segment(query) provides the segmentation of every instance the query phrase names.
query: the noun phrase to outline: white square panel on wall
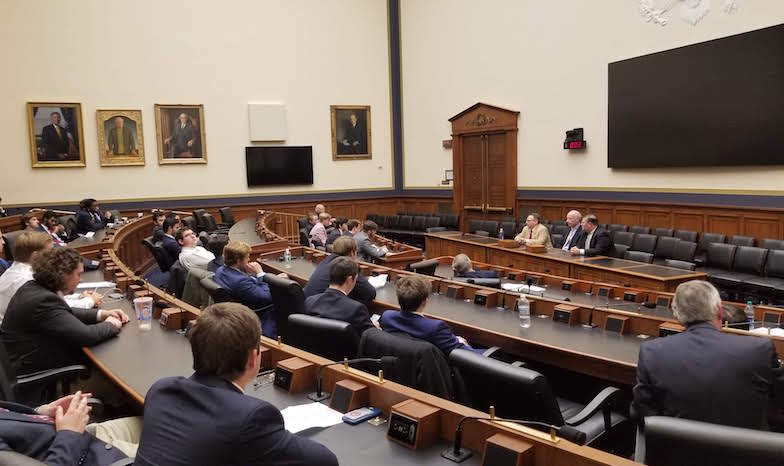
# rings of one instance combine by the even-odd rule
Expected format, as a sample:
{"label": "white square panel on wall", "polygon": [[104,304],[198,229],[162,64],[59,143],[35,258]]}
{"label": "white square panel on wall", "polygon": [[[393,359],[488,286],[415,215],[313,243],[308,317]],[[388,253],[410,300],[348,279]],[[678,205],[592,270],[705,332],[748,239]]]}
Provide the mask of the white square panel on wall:
{"label": "white square panel on wall", "polygon": [[249,137],[250,141],[285,141],[287,138],[287,121],[286,108],[284,104],[276,103],[248,103],[249,132]]}

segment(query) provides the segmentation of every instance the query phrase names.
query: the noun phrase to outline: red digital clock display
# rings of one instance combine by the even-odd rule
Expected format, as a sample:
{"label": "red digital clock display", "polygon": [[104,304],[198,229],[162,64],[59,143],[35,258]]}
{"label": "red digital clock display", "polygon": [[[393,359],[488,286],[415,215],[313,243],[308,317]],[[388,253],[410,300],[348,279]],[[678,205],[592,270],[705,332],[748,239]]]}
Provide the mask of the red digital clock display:
{"label": "red digital clock display", "polygon": [[577,141],[568,141],[564,142],[564,149],[584,149],[588,143],[584,140],[579,140]]}

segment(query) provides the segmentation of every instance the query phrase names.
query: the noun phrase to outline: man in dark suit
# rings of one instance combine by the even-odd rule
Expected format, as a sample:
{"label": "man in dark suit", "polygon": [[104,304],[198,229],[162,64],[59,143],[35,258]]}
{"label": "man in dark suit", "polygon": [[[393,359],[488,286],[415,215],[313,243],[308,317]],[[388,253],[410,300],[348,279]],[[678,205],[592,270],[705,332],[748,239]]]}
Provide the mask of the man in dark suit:
{"label": "man in dark suit", "polygon": [[452,266],[454,277],[475,278],[498,278],[498,272],[491,270],[481,271],[483,270],[477,271],[473,269],[471,261],[467,255],[461,253],[454,257]]}
{"label": "man in dark suit", "polygon": [[314,316],[342,321],[350,323],[359,336],[365,331],[374,327],[369,314],[367,307],[363,304],[348,297],[356,282],[359,271],[358,263],[347,257],[337,257],[332,262],[330,273],[329,287],[322,293],[310,296],[305,301],[305,308],[307,313]]}
{"label": "man in dark suit", "polygon": [[332,245],[336,240],[342,236],[349,236],[350,234],[347,228],[347,224],[348,220],[344,217],[338,217],[337,219],[333,219],[332,223],[334,228],[327,230],[327,240],[326,245]]}
{"label": "man in dark suit", "polygon": [[165,219],[161,228],[163,233],[161,241],[161,245],[165,252],[167,257],[169,266],[178,260],[181,250],[181,246],[175,236],[179,230],[179,224],[173,216],[170,216]]}
{"label": "man in dark suit", "polygon": [[777,406],[784,406],[782,372],[771,340],[754,336],[725,334],[721,331],[722,309],[719,293],[709,282],[694,280],[679,285],[673,300],[673,313],[686,330],[679,334],[653,340],[642,344],[637,367],[637,384],[634,388],[633,413],[641,417],[657,415],[679,417],[712,423],[763,430],[767,426],[766,415],[770,399],[774,395]]}
{"label": "man in dark suit", "polygon": [[598,226],[598,220],[595,215],[590,214],[583,217],[581,225],[582,231],[578,244],[570,249],[571,254],[576,255],[580,255],[588,257],[606,255],[611,251],[613,244],[612,240],[608,232]]}
{"label": "man in dark suit", "polygon": [[567,215],[565,220],[567,225],[570,229],[569,233],[567,233],[563,239],[563,244],[557,246],[564,251],[568,251],[572,248],[577,246],[582,232],[581,222],[582,216],[580,212],[572,209]]}
{"label": "man in dark suit", "polygon": [[390,332],[401,332],[429,342],[438,348],[448,357],[452,350],[458,348],[474,350],[462,337],[455,336],[449,327],[443,321],[425,317],[422,313],[426,305],[431,286],[427,280],[417,275],[411,275],[398,278],[395,285],[400,311],[390,310],[384,312],[380,320],[381,329]]}
{"label": "man in dark suit", "polygon": [[366,220],[363,225],[363,230],[353,235],[357,244],[359,260],[367,262],[373,262],[373,260],[385,256],[388,252],[386,246],[379,247],[370,240],[375,237],[378,226],[376,223],[370,220]]}
{"label": "man in dark suit", "polygon": [[103,229],[112,219],[111,213],[107,211],[106,213],[101,213],[99,204],[95,199],[87,198],[80,201],[80,210],[76,216],[76,229],[78,234],[85,234],[92,231],[93,232]]}
{"label": "man in dark suit", "polygon": [[166,216],[163,211],[157,211],[153,213],[153,224],[152,239],[153,243],[155,243],[163,240],[164,235],[163,226]]}
{"label": "man in dark suit", "polygon": [[[329,288],[330,282],[330,272],[333,261],[339,257],[346,257],[355,261],[357,256],[357,245],[353,238],[349,236],[342,236],[337,239],[333,245],[333,253],[320,262],[303,289],[303,294],[307,297],[322,293]],[[376,296],[376,290],[368,281],[366,277],[360,274],[357,278],[356,284],[348,295],[348,297],[369,306]]]}
{"label": "man in dark suit", "polygon": [[164,140],[164,144],[170,144],[168,154],[171,157],[197,157],[201,155],[197,150],[196,141],[198,134],[196,129],[190,119],[185,113],[180,113],[178,120],[173,126],[171,136]]}
{"label": "man in dark suit", "polygon": [[330,466],[338,464],[337,457],[325,447],[315,442],[295,435],[285,430],[283,419],[279,410],[266,401],[243,394],[258,374],[260,366],[260,333],[257,318],[248,308],[238,303],[221,303],[210,306],[203,311],[189,334],[195,373],[190,377],[170,377],[156,382],[146,394],[142,435],[135,462],[136,466],[179,465],[297,465]]}
{"label": "man in dark suit", "polygon": [[346,125],[343,139],[338,144],[338,155],[353,154],[367,154],[367,139],[365,130],[359,123],[356,113],[351,113]]}
{"label": "man in dark suit", "polygon": [[73,293],[80,280],[83,269],[83,260],[77,252],[68,248],[56,248],[37,253],[33,258],[33,280],[21,286],[10,301],[2,322],[0,338],[9,354],[9,359],[17,374],[28,374],[37,371],[79,363],[82,355],[81,347],[94,345],[116,335],[129,317],[120,309],[104,310],[70,308],[62,296]]}
{"label": "man in dark suit", "polygon": [[51,124],[43,127],[41,136],[45,151],[46,159],[51,161],[58,160],[67,160],[71,151],[72,142],[65,128],[60,125],[61,117],[60,112],[52,112],[50,116],[51,120]]}

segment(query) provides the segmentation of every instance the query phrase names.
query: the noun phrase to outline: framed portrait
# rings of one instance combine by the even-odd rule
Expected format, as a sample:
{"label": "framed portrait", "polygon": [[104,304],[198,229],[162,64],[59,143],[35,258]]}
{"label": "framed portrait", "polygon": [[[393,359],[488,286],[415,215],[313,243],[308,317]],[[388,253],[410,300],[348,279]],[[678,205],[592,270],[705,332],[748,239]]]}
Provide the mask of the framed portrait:
{"label": "framed portrait", "polygon": [[136,166],[145,164],[141,110],[96,110],[98,144],[101,166]]}
{"label": "framed portrait", "polygon": [[32,167],[85,167],[85,160],[81,104],[77,103],[29,102],[26,104],[31,154]]}
{"label": "framed portrait", "polygon": [[205,128],[203,105],[171,105],[155,104],[155,114],[158,158],[159,164],[180,164],[207,163]]}
{"label": "framed portrait", "polygon": [[371,142],[371,123],[370,106],[330,105],[331,117],[332,148],[333,160],[372,159]]}

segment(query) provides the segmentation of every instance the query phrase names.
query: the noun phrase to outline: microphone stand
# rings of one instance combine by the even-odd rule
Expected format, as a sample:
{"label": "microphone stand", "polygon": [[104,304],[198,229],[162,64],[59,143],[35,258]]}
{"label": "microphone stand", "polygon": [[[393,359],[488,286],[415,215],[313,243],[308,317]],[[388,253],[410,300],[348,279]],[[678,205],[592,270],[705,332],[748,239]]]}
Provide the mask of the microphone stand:
{"label": "microphone stand", "polygon": [[367,362],[383,363],[388,362],[392,363],[391,358],[395,360],[398,358],[385,356],[381,358],[356,358],[350,360],[346,358],[342,361],[330,363],[319,366],[317,373],[316,386],[316,391],[307,395],[307,398],[313,401],[320,402],[330,397],[331,393],[322,392],[322,384],[321,373],[324,367],[330,366],[344,364],[346,369],[348,369],[350,363]]}

